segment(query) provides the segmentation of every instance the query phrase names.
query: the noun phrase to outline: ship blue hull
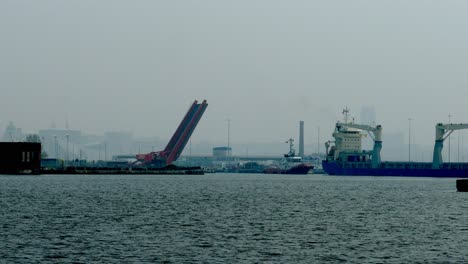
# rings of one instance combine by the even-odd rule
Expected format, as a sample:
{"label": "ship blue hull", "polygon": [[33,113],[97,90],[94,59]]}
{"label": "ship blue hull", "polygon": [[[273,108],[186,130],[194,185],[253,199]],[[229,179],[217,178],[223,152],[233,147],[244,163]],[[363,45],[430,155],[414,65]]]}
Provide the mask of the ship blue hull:
{"label": "ship blue hull", "polygon": [[337,163],[333,162],[323,161],[322,164],[324,171],[331,175],[356,176],[396,176],[419,177],[426,177],[449,178],[468,178],[468,169],[457,169],[453,168],[441,169],[429,169],[407,168],[409,169],[401,168],[402,169],[396,168],[344,168]]}

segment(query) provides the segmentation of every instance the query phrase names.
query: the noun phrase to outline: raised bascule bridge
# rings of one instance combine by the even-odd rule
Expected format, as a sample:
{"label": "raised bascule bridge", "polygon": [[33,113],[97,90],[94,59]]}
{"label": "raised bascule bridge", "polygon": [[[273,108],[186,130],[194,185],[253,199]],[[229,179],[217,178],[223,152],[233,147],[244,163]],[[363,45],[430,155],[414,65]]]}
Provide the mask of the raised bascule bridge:
{"label": "raised bascule bridge", "polygon": [[161,168],[171,164],[177,160],[183,151],[192,134],[204,113],[208,105],[206,99],[200,104],[196,99],[191,106],[175,132],[166,146],[164,150],[142,154],[136,154],[136,161],[132,164],[136,166],[157,168]]}

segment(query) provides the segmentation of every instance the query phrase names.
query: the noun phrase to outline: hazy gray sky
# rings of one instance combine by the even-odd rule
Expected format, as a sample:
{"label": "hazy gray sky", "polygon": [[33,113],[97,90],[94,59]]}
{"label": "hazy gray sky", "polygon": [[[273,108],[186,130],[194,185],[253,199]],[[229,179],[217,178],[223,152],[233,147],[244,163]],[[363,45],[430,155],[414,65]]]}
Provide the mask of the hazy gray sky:
{"label": "hazy gray sky", "polygon": [[375,105],[378,119],[386,131],[407,131],[409,117],[413,118],[413,130],[421,143],[432,144],[435,122],[447,121],[450,113],[454,122],[468,122],[468,2],[416,0],[369,1],[272,1],[268,0],[230,1],[209,0],[199,1],[84,1],[37,1],[1,0],[0,5],[0,126],[4,128],[10,119],[27,132],[49,127],[54,120],[58,127],[64,127],[67,114],[72,128],[94,133],[115,130],[133,131],[137,135],[169,138],[194,99],[208,99],[209,107],[194,135],[194,140],[224,140],[226,136],[226,118],[231,117],[231,141],[238,142],[282,140],[297,135],[299,119],[306,122],[306,140],[316,142],[316,126],[321,126],[322,138],[330,135],[343,107],[347,105],[358,119],[361,106]]}

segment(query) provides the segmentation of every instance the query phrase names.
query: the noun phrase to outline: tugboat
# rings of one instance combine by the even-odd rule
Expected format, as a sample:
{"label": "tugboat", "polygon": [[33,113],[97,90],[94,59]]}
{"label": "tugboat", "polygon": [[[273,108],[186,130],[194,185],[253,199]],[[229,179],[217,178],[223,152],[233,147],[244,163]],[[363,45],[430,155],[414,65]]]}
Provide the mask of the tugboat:
{"label": "tugboat", "polygon": [[289,143],[290,149],[288,153],[284,154],[284,158],[278,166],[273,166],[265,168],[263,171],[266,174],[308,174],[311,169],[312,171],[313,166],[302,162],[302,157],[296,156],[293,143],[294,139],[290,138],[286,143]]}

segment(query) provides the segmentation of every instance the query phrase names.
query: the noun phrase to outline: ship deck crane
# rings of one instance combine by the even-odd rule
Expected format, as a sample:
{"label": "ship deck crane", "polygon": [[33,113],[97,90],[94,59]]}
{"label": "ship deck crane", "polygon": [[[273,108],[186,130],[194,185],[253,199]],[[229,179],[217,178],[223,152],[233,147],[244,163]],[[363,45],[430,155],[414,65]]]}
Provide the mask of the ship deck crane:
{"label": "ship deck crane", "polygon": [[372,162],[371,164],[372,168],[377,168],[381,162],[381,157],[380,153],[382,148],[382,126],[378,125],[374,127],[373,126],[365,125],[350,123],[344,122],[346,123],[338,123],[337,126],[341,126],[367,131],[369,135],[373,140],[374,141],[374,145],[372,153]]}
{"label": "ship deck crane", "polygon": [[436,169],[440,168],[443,162],[442,154],[443,144],[444,140],[451,135],[452,132],[456,130],[467,129],[468,129],[468,124],[446,124],[438,123],[435,128],[436,128],[436,135],[433,156],[433,162],[432,167]]}

